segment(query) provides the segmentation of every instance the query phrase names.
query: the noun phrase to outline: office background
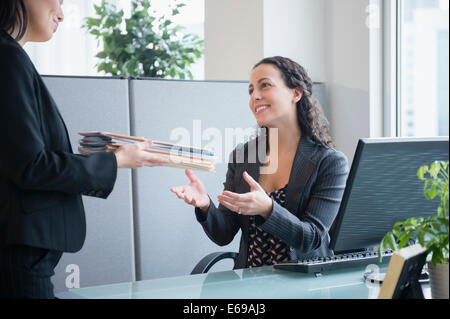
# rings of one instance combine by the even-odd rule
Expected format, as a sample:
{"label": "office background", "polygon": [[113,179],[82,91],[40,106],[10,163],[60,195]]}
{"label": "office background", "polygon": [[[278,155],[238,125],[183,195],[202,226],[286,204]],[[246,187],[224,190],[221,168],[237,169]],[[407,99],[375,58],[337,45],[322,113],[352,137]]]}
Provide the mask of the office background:
{"label": "office background", "polygon": [[[134,81],[106,78],[46,77],[47,82],[68,123],[73,145],[77,143],[76,130],[104,127],[117,131],[166,140],[170,131],[179,125],[191,130],[193,115],[206,127],[247,127],[255,124],[248,109],[247,82],[252,65],[265,56],[279,55],[288,56],[305,66],[314,81],[319,83],[322,91],[318,93],[331,124],[331,133],[338,149],[344,152],[351,162],[358,139],[366,137],[401,136],[427,136],[448,135],[448,0],[442,0],[215,0],[189,0],[186,12],[179,22],[205,39],[204,56],[193,68],[194,79],[212,81]],[[188,273],[193,265],[187,262],[181,267],[172,258],[190,258],[192,263],[207,252],[218,250],[237,250],[237,241],[222,249],[211,244],[181,202],[150,204],[153,190],[150,181],[181,182],[185,181],[183,173],[164,168],[139,172],[121,172],[115,191],[107,201],[85,198],[88,216],[88,241],[78,257],[73,256],[80,266],[81,285],[147,279]],[[66,20],[50,44],[28,44],[26,48],[41,74],[89,76],[99,75],[94,68],[97,43],[79,27],[83,17],[92,13],[92,1],[77,1],[65,0]],[[215,176],[204,174],[205,181],[218,194],[225,172],[219,166]],[[55,279],[60,290],[64,288],[64,278],[68,276],[61,262]],[[186,236],[180,247],[165,244],[164,240],[173,236]],[[129,1],[113,0],[126,11],[130,8]],[[163,0],[153,0],[155,7],[164,8]],[[95,272],[87,265],[92,261],[97,263]],[[114,219],[120,226],[105,226]],[[239,111],[239,119],[229,110]],[[82,109],[88,105],[89,117]]]}
{"label": "office background", "polygon": [[[177,198],[169,189],[188,182],[183,169],[159,167],[119,171],[114,190],[107,200],[83,196],[87,220],[87,238],[83,249],[75,254],[64,254],[55,271],[53,282],[57,293],[66,289],[66,279],[74,272],[73,265],[79,270],[80,287],[121,282],[178,276],[189,274],[200,259],[211,252],[220,251],[238,251],[240,231],[231,244],[221,248],[209,240],[196,220],[193,208]],[[202,138],[202,144],[213,138],[215,132],[224,135],[213,140],[220,143],[213,149],[218,158],[214,172],[196,172],[197,176],[203,181],[213,201],[218,204],[217,197],[223,190],[228,158],[227,145],[235,145],[246,138],[242,133],[256,131],[254,119],[248,108],[247,82],[233,81],[193,81],[83,77],[55,77],[45,76],[44,80],[59,107],[68,129],[73,149],[77,149],[80,137],[77,132],[99,130],[150,137],[159,140],[167,141],[178,132],[189,132],[191,143],[183,140],[183,144],[195,144],[195,139]],[[211,271],[230,270],[233,265],[231,260],[225,260],[216,265]],[[323,103],[324,95],[324,84],[315,83],[315,97]],[[232,134],[225,135],[225,130],[232,130]]]}

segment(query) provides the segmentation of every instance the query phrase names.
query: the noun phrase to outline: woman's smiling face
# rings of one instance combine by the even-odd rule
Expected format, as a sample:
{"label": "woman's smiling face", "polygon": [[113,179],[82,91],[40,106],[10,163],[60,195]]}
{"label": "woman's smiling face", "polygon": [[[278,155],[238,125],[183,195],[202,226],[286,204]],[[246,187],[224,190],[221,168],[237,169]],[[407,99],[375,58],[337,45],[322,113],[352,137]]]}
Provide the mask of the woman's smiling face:
{"label": "woman's smiling face", "polygon": [[296,103],[300,98],[298,90],[288,88],[285,83],[280,72],[277,67],[271,64],[262,64],[253,69],[251,74],[249,88],[249,93],[250,97],[249,106],[255,117],[259,126],[274,127],[279,127],[291,117],[296,117]]}
{"label": "woman's smiling face", "polygon": [[50,40],[53,34],[57,30],[59,23],[63,21],[64,17],[61,6],[64,0],[25,0],[25,4],[28,16],[28,24],[26,34],[26,41],[37,42],[44,42]]}

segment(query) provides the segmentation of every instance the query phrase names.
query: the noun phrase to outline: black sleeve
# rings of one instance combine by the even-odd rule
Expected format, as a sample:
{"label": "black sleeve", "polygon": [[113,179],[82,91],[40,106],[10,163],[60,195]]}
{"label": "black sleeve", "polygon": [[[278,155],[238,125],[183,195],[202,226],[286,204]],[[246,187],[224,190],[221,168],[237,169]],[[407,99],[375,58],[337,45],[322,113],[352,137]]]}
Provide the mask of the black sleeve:
{"label": "black sleeve", "polygon": [[106,198],[112,190],[115,182],[117,171],[117,163],[114,153],[100,153],[87,157],[60,151],[54,151],[46,149],[41,130],[37,98],[38,90],[36,74],[30,60],[20,47],[11,44],[0,46],[0,134],[1,138],[0,147],[0,174],[11,180],[18,188],[26,190],[36,190],[55,191],[69,193],[82,193],[89,192],[94,196]]}

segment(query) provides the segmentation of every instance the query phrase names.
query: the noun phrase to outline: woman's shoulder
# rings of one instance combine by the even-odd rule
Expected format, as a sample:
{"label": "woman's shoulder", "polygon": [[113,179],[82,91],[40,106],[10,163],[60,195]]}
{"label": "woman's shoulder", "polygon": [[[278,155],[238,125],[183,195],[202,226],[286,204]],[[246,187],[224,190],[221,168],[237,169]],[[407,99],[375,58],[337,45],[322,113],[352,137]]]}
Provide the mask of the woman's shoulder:
{"label": "woman's shoulder", "polygon": [[331,160],[343,160],[347,161],[345,154],[334,148],[330,146],[326,146],[318,142],[313,140],[307,136],[302,136],[299,147],[298,152],[302,153],[303,157],[310,161],[316,165],[321,163],[324,159]]}
{"label": "woman's shoulder", "polygon": [[317,165],[319,168],[319,170],[324,170],[343,171],[348,172],[348,159],[346,155],[342,152],[334,148],[330,147],[321,146],[319,147],[320,151],[318,152],[319,156],[317,158]]}
{"label": "woman's shoulder", "polygon": [[330,158],[336,160],[343,160],[347,161],[347,156],[342,152],[334,148],[330,147],[323,147],[322,145],[323,151],[323,155],[321,155],[325,158]]}
{"label": "woman's shoulder", "polygon": [[21,55],[23,50],[20,45],[13,39],[2,31],[0,33],[0,54],[1,56],[8,55]]}
{"label": "woman's shoulder", "polygon": [[6,37],[2,35],[0,38],[0,64],[2,69],[7,68],[17,68],[18,66],[22,67],[29,68],[31,63],[28,56],[24,50],[16,41]]}

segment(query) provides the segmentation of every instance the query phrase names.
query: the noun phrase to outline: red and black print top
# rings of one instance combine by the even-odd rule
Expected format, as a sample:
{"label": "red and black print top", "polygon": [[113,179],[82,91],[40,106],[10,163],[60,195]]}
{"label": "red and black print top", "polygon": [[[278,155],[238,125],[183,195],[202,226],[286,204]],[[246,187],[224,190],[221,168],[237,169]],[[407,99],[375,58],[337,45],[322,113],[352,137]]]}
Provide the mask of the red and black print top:
{"label": "red and black print top", "polygon": [[[289,252],[289,247],[287,243],[262,230],[261,228],[256,225],[256,216],[250,216],[249,243],[249,247],[247,265],[249,268],[275,264],[287,261],[290,259]],[[281,189],[272,192],[269,196],[279,204],[284,207],[286,199],[286,191],[287,185]]]}

